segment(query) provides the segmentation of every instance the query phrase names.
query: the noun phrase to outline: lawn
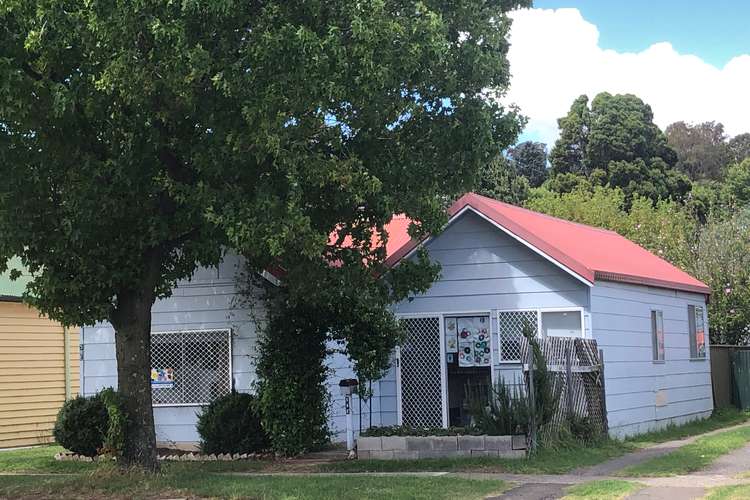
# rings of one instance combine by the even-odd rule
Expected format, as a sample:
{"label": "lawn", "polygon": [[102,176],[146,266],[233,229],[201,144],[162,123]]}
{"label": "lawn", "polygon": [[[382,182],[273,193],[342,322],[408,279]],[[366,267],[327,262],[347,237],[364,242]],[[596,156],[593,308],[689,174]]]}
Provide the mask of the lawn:
{"label": "lawn", "polygon": [[701,437],[692,443],[677,449],[670,453],[624,469],[617,475],[636,477],[640,476],[647,477],[666,476],[686,474],[705,468],[717,458],[745,445],[750,441],[750,427],[743,427],[738,429],[731,430],[708,436]]}
{"label": "lawn", "polygon": [[643,488],[642,484],[621,480],[603,480],[599,481],[593,481],[572,486],[566,489],[566,495],[562,500],[620,500],[625,498],[636,491]]}
{"label": "lawn", "polygon": [[111,467],[99,466],[94,471],[78,475],[20,476],[0,476],[0,498],[97,498],[102,497],[128,500],[186,496],[197,497],[301,500],[328,499],[346,500],[351,499],[444,499],[461,498],[478,500],[490,495],[498,494],[507,489],[507,483],[491,480],[476,480],[442,477],[409,477],[345,476],[341,477],[323,476],[249,476],[218,474],[193,470],[165,468],[164,472],[154,476],[131,473],[123,474]]}
{"label": "lawn", "polygon": [[738,485],[734,486],[728,486],[715,488],[709,491],[709,493],[705,498],[708,500],[745,500],[750,498],[750,485]]}

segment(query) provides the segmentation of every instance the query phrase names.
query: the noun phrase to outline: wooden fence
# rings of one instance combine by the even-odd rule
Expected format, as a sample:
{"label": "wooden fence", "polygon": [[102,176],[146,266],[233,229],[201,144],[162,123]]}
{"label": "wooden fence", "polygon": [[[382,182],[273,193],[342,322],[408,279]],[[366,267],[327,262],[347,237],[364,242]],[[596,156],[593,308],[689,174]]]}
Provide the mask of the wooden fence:
{"label": "wooden fence", "polygon": [[[593,428],[604,435],[608,434],[608,427],[605,392],[603,352],[597,348],[596,341],[592,339],[549,337],[538,340],[541,351],[546,361],[548,370],[553,376],[553,385],[555,392],[559,394],[558,407],[551,421],[542,428],[537,430],[533,424],[530,439],[532,448],[537,439],[548,437],[557,433],[563,425],[567,424],[573,416],[588,419]],[[521,359],[525,360],[524,369],[527,387],[532,389],[534,370],[530,369],[534,363],[532,351],[527,339],[523,338],[521,344]],[[533,389],[529,393],[530,398],[534,398]]]}

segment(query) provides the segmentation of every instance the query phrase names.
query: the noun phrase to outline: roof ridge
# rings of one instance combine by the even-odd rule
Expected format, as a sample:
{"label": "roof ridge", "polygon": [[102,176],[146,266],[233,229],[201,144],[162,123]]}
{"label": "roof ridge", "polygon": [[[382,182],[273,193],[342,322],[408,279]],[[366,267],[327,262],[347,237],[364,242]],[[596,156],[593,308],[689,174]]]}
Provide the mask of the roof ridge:
{"label": "roof ridge", "polygon": [[538,216],[549,219],[597,231],[616,235],[626,239],[628,239],[615,231],[587,224],[572,221],[533,210],[521,206],[515,205],[472,192],[470,194],[492,203],[496,203],[532,214]]}

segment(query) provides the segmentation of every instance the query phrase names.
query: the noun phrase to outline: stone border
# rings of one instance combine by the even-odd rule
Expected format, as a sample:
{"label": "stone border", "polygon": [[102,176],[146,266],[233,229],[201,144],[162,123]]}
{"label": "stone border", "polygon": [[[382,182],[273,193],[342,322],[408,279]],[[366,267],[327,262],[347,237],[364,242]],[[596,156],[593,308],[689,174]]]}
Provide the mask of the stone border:
{"label": "stone border", "polygon": [[402,436],[360,437],[357,441],[357,458],[362,459],[410,459],[477,456],[484,456],[510,458],[523,458],[527,455],[525,449],[514,449],[514,436],[464,435],[459,436]]}
{"label": "stone border", "polygon": [[[160,455],[156,456],[159,461],[191,461],[195,462],[218,461],[226,461],[257,460],[267,458],[272,455],[256,453],[244,454],[206,454],[189,452],[191,453]],[[67,452],[60,452],[54,455],[55,460],[60,461],[95,462],[107,460],[115,460],[114,456],[106,455],[98,455],[93,457]]]}

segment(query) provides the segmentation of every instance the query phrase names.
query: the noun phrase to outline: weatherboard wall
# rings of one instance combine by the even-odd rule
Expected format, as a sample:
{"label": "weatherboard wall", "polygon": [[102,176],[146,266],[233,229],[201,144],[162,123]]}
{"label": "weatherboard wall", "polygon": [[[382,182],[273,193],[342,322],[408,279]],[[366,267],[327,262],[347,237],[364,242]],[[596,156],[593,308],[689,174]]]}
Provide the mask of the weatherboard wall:
{"label": "weatherboard wall", "polygon": [[[257,303],[252,306],[244,302],[238,293],[236,279],[241,271],[241,263],[238,257],[229,255],[218,268],[199,268],[190,280],[178,283],[171,297],[157,301],[152,312],[152,332],[230,328],[232,332],[232,367],[233,387],[240,392],[254,392],[258,332],[263,320],[263,309]],[[114,330],[108,322],[82,328],[82,341],[84,346],[80,368],[83,394],[92,395],[104,388],[117,386],[117,364],[115,354]],[[157,440],[165,444],[178,445],[195,444],[199,439],[195,425],[202,406],[156,406],[154,412]],[[362,405],[363,425],[396,425],[395,373],[391,372],[383,379],[373,383],[373,398]],[[336,440],[345,439],[345,418],[343,397],[339,394],[338,380],[353,377],[350,365],[342,354],[334,354],[327,360],[331,371],[328,382],[331,395],[329,424]],[[355,427],[359,424],[359,401],[355,398],[353,407]]]}
{"label": "weatherboard wall", "polygon": [[[600,281],[591,289],[591,312],[595,338],[605,354],[606,395],[610,431],[617,436],[632,435],[663,427],[671,422],[678,423],[708,416],[713,409],[709,353],[704,359],[691,359],[688,326],[688,305],[701,306],[706,314],[705,296],[699,294],[635,285]],[[663,310],[665,339],[665,359],[662,363],[653,361],[651,318],[651,310]]]}

